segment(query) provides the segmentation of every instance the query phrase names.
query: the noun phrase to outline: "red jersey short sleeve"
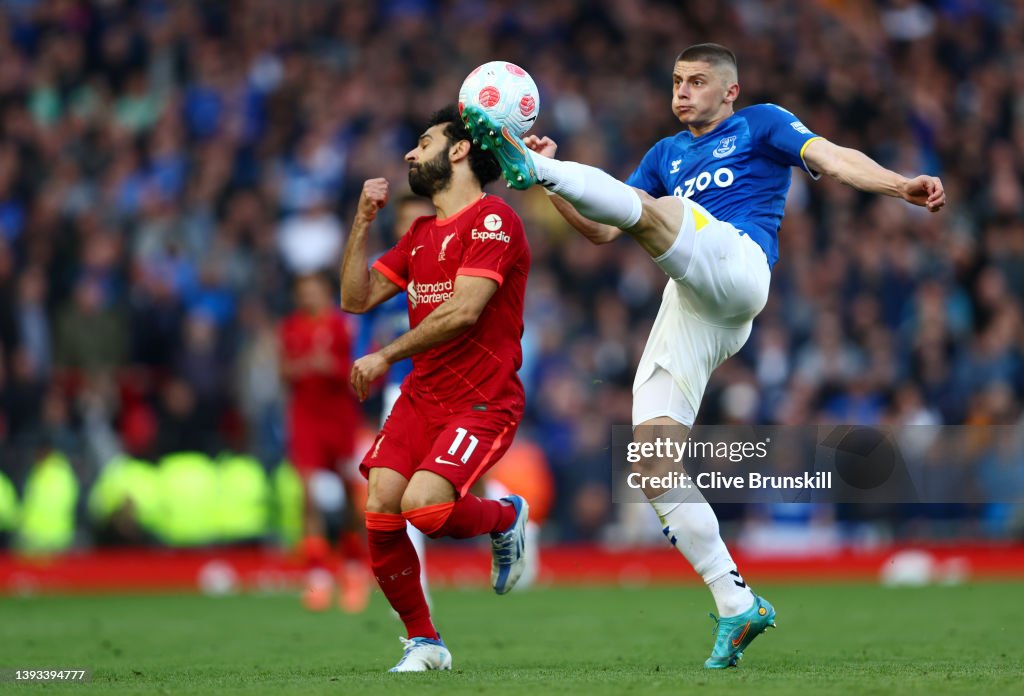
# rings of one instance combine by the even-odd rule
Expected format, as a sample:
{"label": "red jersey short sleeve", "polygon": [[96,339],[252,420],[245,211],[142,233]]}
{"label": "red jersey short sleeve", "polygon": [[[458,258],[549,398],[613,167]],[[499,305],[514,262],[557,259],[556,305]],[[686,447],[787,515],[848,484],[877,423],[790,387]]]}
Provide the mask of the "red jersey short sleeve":
{"label": "red jersey short sleeve", "polygon": [[457,275],[485,277],[496,281],[499,285],[503,284],[508,273],[522,256],[526,242],[521,220],[503,201],[494,197],[487,197],[482,203],[471,228],[465,236],[463,257]]}
{"label": "red jersey short sleeve", "polygon": [[379,272],[403,290],[407,290],[413,246],[410,247],[409,240],[413,237],[412,233],[423,218],[415,220],[407,234],[403,235],[396,245],[386,252],[373,263],[371,267]]}

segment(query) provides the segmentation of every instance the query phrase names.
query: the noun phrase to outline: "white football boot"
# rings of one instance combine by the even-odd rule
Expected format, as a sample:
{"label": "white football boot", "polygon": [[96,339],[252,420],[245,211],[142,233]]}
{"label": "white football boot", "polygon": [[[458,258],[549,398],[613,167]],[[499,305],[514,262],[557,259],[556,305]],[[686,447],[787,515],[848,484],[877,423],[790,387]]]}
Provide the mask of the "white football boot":
{"label": "white football boot", "polygon": [[404,650],[403,656],[395,666],[388,672],[420,672],[434,670],[450,670],[452,663],[451,654],[440,638],[436,640],[420,637],[409,639],[400,637]]}
{"label": "white football boot", "polygon": [[512,504],[517,514],[513,525],[505,533],[491,534],[492,552],[492,564],[491,581],[495,592],[500,595],[510,592],[521,577],[526,566],[527,549],[525,527],[528,520],[529,506],[525,499],[517,495],[511,495],[501,499]]}

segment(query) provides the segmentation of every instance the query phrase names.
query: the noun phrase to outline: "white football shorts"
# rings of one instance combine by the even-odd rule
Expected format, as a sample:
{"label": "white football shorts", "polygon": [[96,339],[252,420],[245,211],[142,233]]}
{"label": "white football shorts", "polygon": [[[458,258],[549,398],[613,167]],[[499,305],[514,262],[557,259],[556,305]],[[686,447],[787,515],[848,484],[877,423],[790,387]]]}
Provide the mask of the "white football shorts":
{"label": "white football shorts", "polygon": [[633,426],[656,417],[667,416],[687,426],[692,426],[711,373],[744,345],[751,332],[752,322],[767,302],[771,274],[766,255],[756,242],[729,223],[717,220],[701,206],[687,199],[682,199],[685,209],[684,221],[672,247],[655,260],[670,278],[665,288],[661,305],[638,368],[633,387]]}

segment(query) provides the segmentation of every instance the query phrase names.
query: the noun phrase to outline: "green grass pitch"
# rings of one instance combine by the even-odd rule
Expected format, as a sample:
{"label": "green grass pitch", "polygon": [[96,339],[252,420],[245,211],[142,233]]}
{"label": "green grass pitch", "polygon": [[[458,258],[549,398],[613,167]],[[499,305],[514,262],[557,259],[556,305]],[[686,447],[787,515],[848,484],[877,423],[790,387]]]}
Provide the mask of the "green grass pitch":
{"label": "green grass pitch", "polygon": [[181,595],[6,598],[0,601],[0,668],[91,668],[94,680],[87,684],[0,684],[0,693],[145,694],[528,694],[759,694],[1010,694],[1024,691],[1020,629],[1024,622],[1021,584],[984,584],[916,589],[890,589],[864,584],[757,587],[777,606],[779,628],[756,639],[737,669],[711,672],[700,667],[711,647],[710,597],[702,587],[630,589],[541,589],[500,597],[481,591],[436,591],[435,618],[453,654],[454,672],[398,675],[385,673],[400,657],[400,625],[377,593],[368,612],[354,617],[335,611],[316,616],[303,612],[294,597],[278,595],[213,598]]}

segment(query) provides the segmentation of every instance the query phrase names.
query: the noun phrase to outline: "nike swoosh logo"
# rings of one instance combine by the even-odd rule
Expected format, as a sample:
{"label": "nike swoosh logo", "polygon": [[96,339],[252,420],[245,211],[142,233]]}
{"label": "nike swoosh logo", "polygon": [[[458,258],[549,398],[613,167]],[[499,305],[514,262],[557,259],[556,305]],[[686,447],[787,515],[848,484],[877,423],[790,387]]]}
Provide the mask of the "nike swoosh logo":
{"label": "nike swoosh logo", "polygon": [[435,463],[453,466],[459,466],[459,464],[445,460],[439,456],[435,458]]}
{"label": "nike swoosh logo", "polygon": [[741,633],[737,638],[732,640],[732,647],[735,648],[739,647],[739,646],[748,632],[752,622],[748,620]]}
{"label": "nike swoosh logo", "polygon": [[514,148],[526,157],[526,153],[523,149],[509,133],[507,127],[502,127],[502,134],[506,141],[510,143]]}
{"label": "nike swoosh logo", "polygon": [[531,177],[536,178],[536,171],[532,163],[532,159],[523,148],[516,141],[509,133],[507,127],[502,127],[502,134],[506,141],[513,146],[516,150],[522,154],[524,158]]}

